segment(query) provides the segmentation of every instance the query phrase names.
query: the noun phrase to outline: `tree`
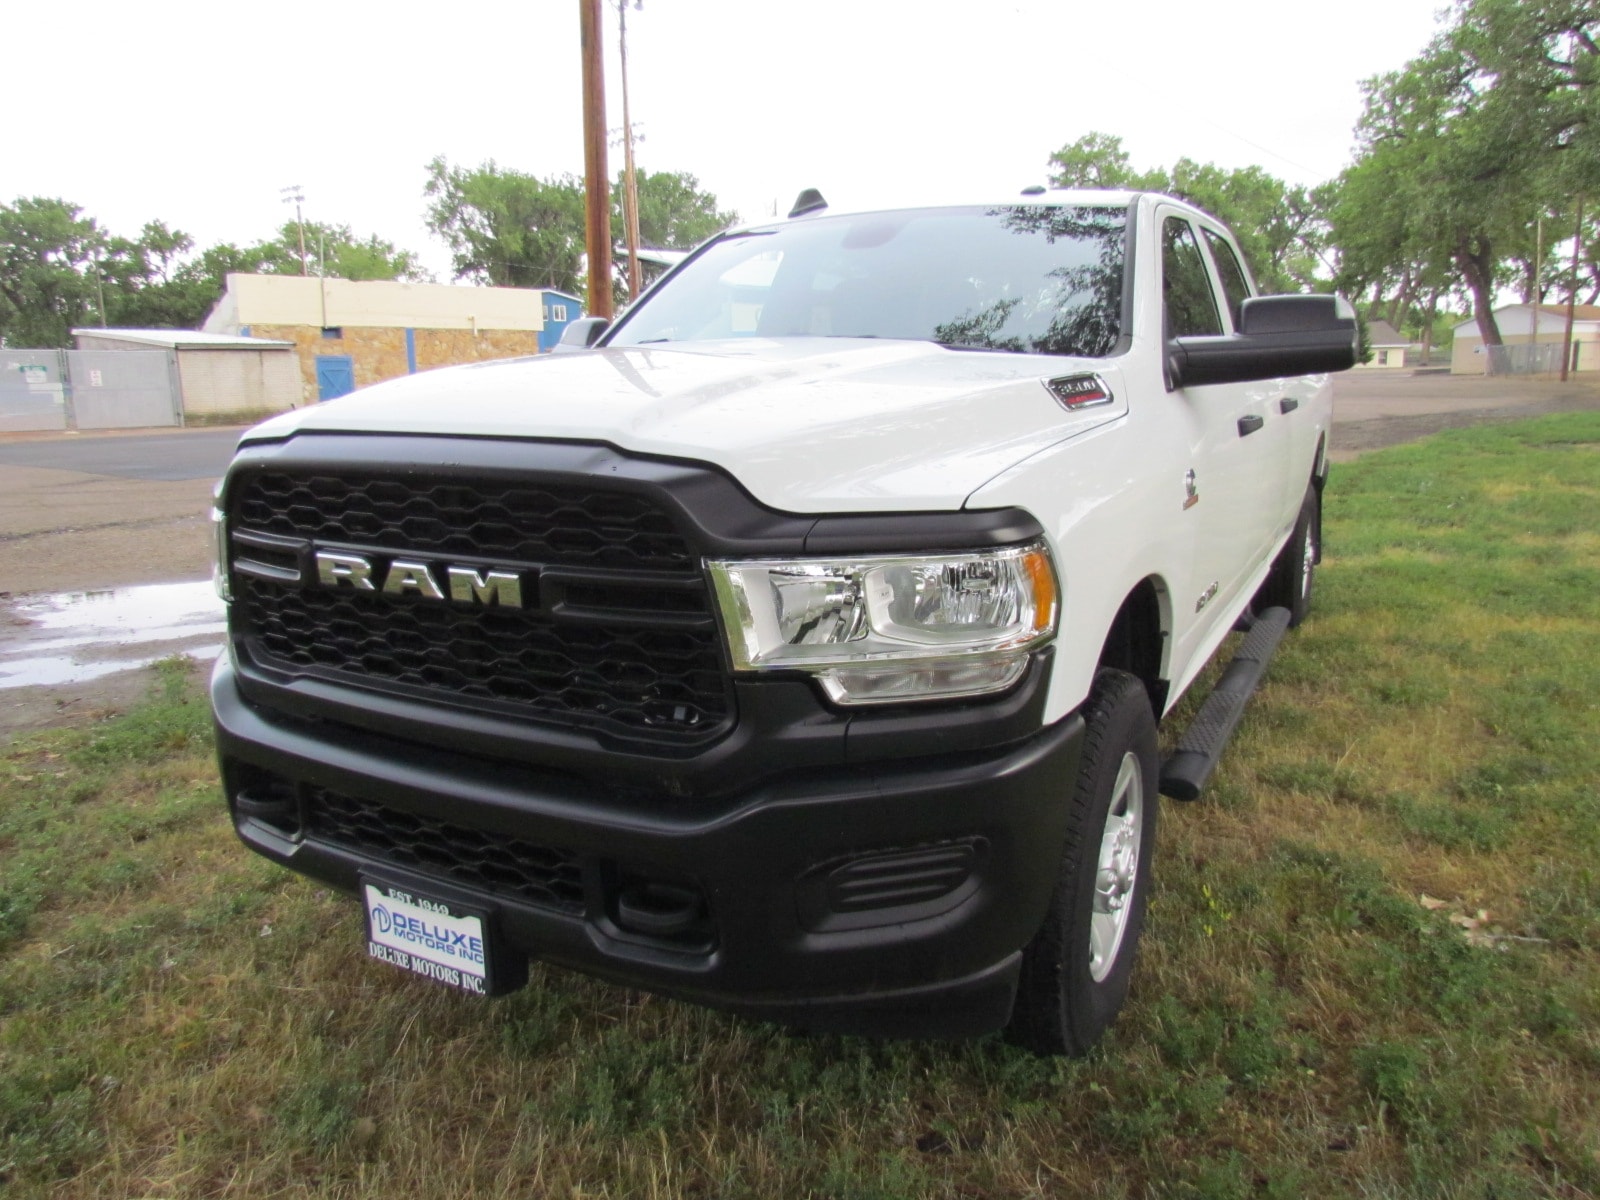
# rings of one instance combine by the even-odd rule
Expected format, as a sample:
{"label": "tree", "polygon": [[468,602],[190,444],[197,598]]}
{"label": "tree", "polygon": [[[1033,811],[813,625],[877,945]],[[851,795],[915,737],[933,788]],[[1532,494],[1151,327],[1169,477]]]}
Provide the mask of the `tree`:
{"label": "tree", "polygon": [[[0,339],[10,346],[68,347],[73,327],[98,325],[190,329],[202,323],[222,294],[228,273],[300,274],[297,224],[288,222],[273,238],[242,248],[226,242],[194,254],[192,237],[159,221],[148,222],[135,240],[110,235],[73,205],[55,199],[25,198],[0,208]],[[348,225],[306,225],[312,270],[351,279],[429,279],[414,255],[378,237],[357,238]]]}
{"label": "tree", "polygon": [[1165,191],[1169,177],[1160,169],[1142,174],[1131,169],[1129,155],[1124,151],[1120,137],[1091,131],[1052,154],[1049,159],[1051,186],[1061,188],[1115,189]]}
{"label": "tree", "polygon": [[[662,249],[691,249],[738,221],[737,213],[717,211],[717,197],[700,189],[698,178],[686,172],[639,172],[637,178],[641,245]],[[620,173],[612,192],[613,220],[621,227],[622,178]]]}
{"label": "tree", "polygon": [[430,201],[425,218],[429,229],[443,239],[453,253],[454,278],[493,286],[548,287],[577,294],[586,229],[583,184],[571,175],[543,179],[517,171],[501,169],[492,159],[476,168],[451,167],[442,155],[429,162],[424,194]]}
{"label": "tree", "polygon": [[[305,274],[352,280],[400,280],[416,282],[431,281],[431,276],[411,252],[397,249],[393,243],[373,235],[360,240],[349,225],[305,222],[303,228],[306,251]],[[255,273],[302,274],[299,248],[302,225],[292,220],[284,223],[274,238],[243,251],[245,259],[256,259]]]}
{"label": "tree", "polygon": [[97,294],[95,266],[107,249],[107,238],[92,219],[83,217],[79,208],[57,198],[19,198],[12,206],[0,206],[0,342],[13,346],[62,347],[69,345],[72,327],[99,322],[92,319]]}
{"label": "tree", "polygon": [[1324,246],[1326,227],[1324,210],[1315,195],[1300,187],[1291,187],[1255,166],[1232,170],[1183,158],[1169,171],[1159,168],[1144,173],[1133,169],[1119,137],[1091,131],[1050,156],[1052,186],[1071,188],[1101,188],[1165,192],[1186,200],[1217,217],[1232,228],[1258,284],[1267,292],[1298,291],[1312,286]]}
{"label": "tree", "polygon": [[1485,345],[1503,343],[1492,309],[1496,291],[1521,277],[1526,292],[1549,267],[1533,261],[1536,219],[1579,192],[1600,188],[1600,17],[1590,0],[1460,0],[1450,24],[1402,70],[1368,80],[1366,107],[1357,132],[1363,155],[1343,176],[1344,195],[1334,223],[1349,275],[1369,280],[1394,277],[1404,302],[1408,290],[1436,297],[1456,279],[1472,297],[1472,309]]}
{"label": "tree", "polygon": [[[429,198],[427,225],[452,249],[455,278],[498,286],[549,287],[575,294],[580,291],[586,232],[583,183],[570,175],[543,178],[501,168],[492,160],[474,169],[453,167],[441,156],[429,163],[424,195]],[[691,248],[736,220],[736,214],[719,212],[715,195],[702,190],[693,174],[670,172],[638,172],[641,237],[645,244],[662,248]],[[621,176],[612,190],[614,227],[620,228]]]}

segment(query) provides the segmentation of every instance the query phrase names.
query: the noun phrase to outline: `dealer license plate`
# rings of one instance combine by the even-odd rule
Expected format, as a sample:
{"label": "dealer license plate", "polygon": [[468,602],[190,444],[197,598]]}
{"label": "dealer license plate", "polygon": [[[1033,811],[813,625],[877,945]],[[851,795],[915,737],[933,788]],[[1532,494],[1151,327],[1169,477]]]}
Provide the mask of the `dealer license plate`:
{"label": "dealer license plate", "polygon": [[361,881],[366,915],[368,957],[475,995],[492,995],[485,915],[453,903],[419,895],[403,888],[370,880]]}

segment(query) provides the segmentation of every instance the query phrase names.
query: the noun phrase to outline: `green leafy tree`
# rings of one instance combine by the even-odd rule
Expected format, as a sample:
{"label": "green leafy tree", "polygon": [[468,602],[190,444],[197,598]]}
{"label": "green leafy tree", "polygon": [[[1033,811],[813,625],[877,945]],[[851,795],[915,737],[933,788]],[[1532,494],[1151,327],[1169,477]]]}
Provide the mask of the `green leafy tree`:
{"label": "green leafy tree", "polygon": [[1291,187],[1255,166],[1234,170],[1181,158],[1170,171],[1160,168],[1144,172],[1133,169],[1119,137],[1091,131],[1057,151],[1049,159],[1052,186],[1072,188],[1102,188],[1163,192],[1185,199],[1222,220],[1233,229],[1257,283],[1267,292],[1298,291],[1313,286],[1322,258],[1326,235],[1325,206],[1317,195],[1301,187]]}
{"label": "green leafy tree", "polygon": [[[636,176],[641,244],[647,247],[663,249],[691,249],[738,221],[737,213],[718,211],[716,196],[701,189],[697,177],[685,172],[638,172]],[[612,194],[613,229],[622,229],[622,177],[619,172]]]}
{"label": "green leafy tree", "polygon": [[585,244],[585,213],[583,183],[569,175],[546,179],[499,167],[492,159],[476,168],[451,167],[441,155],[428,164],[426,224],[451,249],[455,279],[497,286],[550,287],[576,294],[580,285],[579,270]]}
{"label": "green leafy tree", "polygon": [[109,240],[93,219],[82,216],[81,209],[62,200],[36,197],[18,199],[11,206],[0,205],[0,344],[48,348],[69,346],[72,327],[99,323],[95,307],[97,296],[96,264],[106,255]]}
{"label": "green leafy tree", "polygon": [[1091,131],[1052,154],[1048,161],[1051,185],[1060,188],[1116,189],[1161,191],[1167,189],[1168,179],[1166,173],[1160,170],[1144,173],[1137,172],[1131,167],[1129,155],[1124,151],[1120,137]]}
{"label": "green leafy tree", "polygon": [[[412,252],[397,249],[393,243],[373,235],[361,240],[348,225],[307,222],[303,225],[305,252],[304,274],[352,280],[396,280],[424,282],[432,279]],[[248,249],[246,255],[259,257],[256,273],[301,274],[300,242],[302,226],[291,219],[283,224],[275,238]]]}
{"label": "green leafy tree", "polygon": [[[582,259],[586,248],[586,211],[583,183],[569,175],[544,178],[498,167],[492,160],[476,168],[452,167],[440,156],[429,163],[424,195],[428,198],[427,224],[452,250],[455,277],[498,286],[549,287],[580,295]],[[686,173],[638,172],[641,241],[651,247],[688,249],[736,221],[736,215],[718,210],[716,196],[701,189],[695,176]],[[620,176],[612,191],[612,230],[622,230]]]}
{"label": "green leafy tree", "polygon": [[[135,240],[110,235],[76,206],[57,199],[23,198],[0,208],[0,339],[10,346],[67,347],[74,327],[106,325],[124,327],[193,328],[202,323],[223,292],[228,273],[300,274],[297,225],[290,221],[273,238],[242,248],[227,242],[195,253],[192,237],[159,221],[148,222]],[[357,238],[348,226],[307,224],[309,270],[351,279],[429,279],[415,256],[378,237]]]}
{"label": "green leafy tree", "polygon": [[1368,80],[1365,110],[1357,131],[1363,155],[1345,174],[1334,225],[1347,279],[1397,288],[1403,306],[1410,291],[1433,300],[1456,284],[1468,294],[1485,345],[1502,344],[1492,307],[1499,288],[1518,283],[1531,295],[1551,267],[1534,259],[1535,221],[1576,194],[1600,188],[1600,17],[1591,0],[1460,0],[1446,27],[1404,69]]}

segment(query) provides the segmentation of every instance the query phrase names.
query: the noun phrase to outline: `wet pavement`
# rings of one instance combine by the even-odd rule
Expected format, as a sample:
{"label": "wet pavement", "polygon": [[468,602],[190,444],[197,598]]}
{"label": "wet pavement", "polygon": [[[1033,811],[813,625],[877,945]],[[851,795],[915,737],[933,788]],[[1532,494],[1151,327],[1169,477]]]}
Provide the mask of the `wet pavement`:
{"label": "wet pavement", "polygon": [[213,659],[223,647],[225,628],[223,606],[208,580],[31,595],[0,603],[0,690],[77,684],[144,667],[177,653],[198,659]]}

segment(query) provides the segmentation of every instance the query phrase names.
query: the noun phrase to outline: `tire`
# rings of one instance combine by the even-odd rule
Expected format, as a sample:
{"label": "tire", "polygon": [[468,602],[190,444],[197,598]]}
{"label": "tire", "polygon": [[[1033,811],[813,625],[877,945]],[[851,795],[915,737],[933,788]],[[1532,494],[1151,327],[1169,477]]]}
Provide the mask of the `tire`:
{"label": "tire", "polygon": [[1289,628],[1297,628],[1311,611],[1315,569],[1321,558],[1321,496],[1313,483],[1307,488],[1294,529],[1257,595],[1254,606],[1258,613],[1266,608],[1280,606],[1288,609],[1291,615]]}
{"label": "tire", "polygon": [[[1138,678],[1121,671],[1102,669],[1084,712],[1086,728],[1079,772],[1070,801],[1068,831],[1059,876],[1044,924],[1024,951],[1018,994],[1006,1036],[1041,1055],[1078,1055],[1086,1053],[1115,1020],[1125,1000],[1148,901],[1158,802],[1158,769],[1156,727],[1148,692]],[[1109,900],[1097,889],[1105,865],[1118,875]]]}

